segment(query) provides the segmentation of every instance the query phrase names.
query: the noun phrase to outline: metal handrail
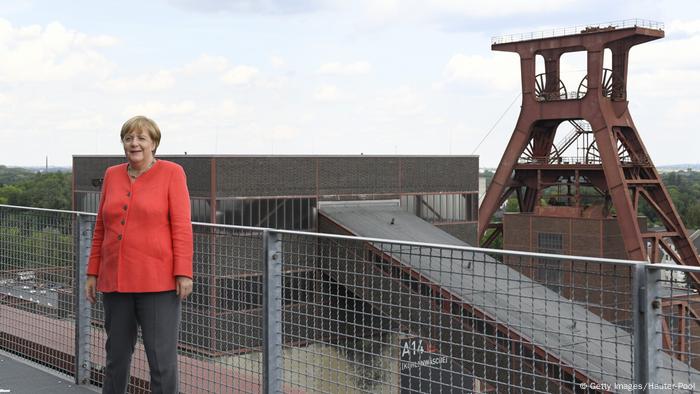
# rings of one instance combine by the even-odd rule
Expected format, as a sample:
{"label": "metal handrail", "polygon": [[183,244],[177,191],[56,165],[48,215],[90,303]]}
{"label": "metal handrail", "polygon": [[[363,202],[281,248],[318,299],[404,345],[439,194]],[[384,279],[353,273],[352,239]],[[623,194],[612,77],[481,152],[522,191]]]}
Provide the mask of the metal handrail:
{"label": "metal handrail", "polygon": [[35,207],[19,206],[3,204],[0,204],[0,208],[9,208],[26,210],[39,211],[59,213],[64,213],[80,215],[91,216],[97,216],[97,214],[95,213],[78,211],[66,210],[39,208]]}
{"label": "metal handrail", "polygon": [[492,45],[537,39],[547,38],[577,34],[589,32],[593,33],[599,29],[615,29],[636,27],[640,27],[659,30],[664,30],[664,23],[660,22],[642,19],[628,19],[615,21],[589,24],[563,28],[556,28],[549,30],[544,30],[532,32],[506,35],[496,36],[492,37],[491,41]]}
{"label": "metal handrail", "polygon": [[557,159],[551,163],[556,164],[579,164],[598,165],[602,163],[600,159],[588,157],[574,156],[561,156],[555,158]]}
{"label": "metal handrail", "polygon": [[[310,236],[330,239],[351,240],[375,243],[382,243],[427,248],[439,248],[460,251],[486,253],[495,253],[514,256],[536,257],[558,259],[563,259],[571,261],[614,263],[628,265],[647,264],[647,262],[631,260],[589,257],[517,251],[445,244],[430,243],[400,240],[354,236],[336,234],[291,230],[235,225],[218,224],[199,222],[192,222],[193,226],[197,226],[215,228],[259,232],[267,231],[281,234]],[[44,211],[75,214],[80,215],[96,215],[88,212],[67,211],[28,207],[7,205],[0,204],[0,208],[10,208],[15,209]]]}
{"label": "metal handrail", "polygon": [[[686,377],[688,388],[700,382],[700,373],[689,364],[671,363],[673,356],[685,351],[684,345],[662,346],[662,335],[684,335],[674,330],[657,328],[662,318],[696,321],[694,316],[681,315],[672,308],[655,306],[668,293],[681,302],[698,294],[693,289],[678,287],[674,276],[662,277],[663,269],[699,272],[700,267],[655,266],[647,262],[500,250],[246,226],[193,223],[205,238],[198,240],[204,248],[197,251],[214,257],[196,262],[210,268],[225,260],[223,270],[211,270],[186,308],[179,360],[187,388],[201,387],[202,380],[224,393],[237,389],[237,381],[246,381],[253,391],[280,392],[290,388],[316,389],[315,384],[290,379],[288,374],[307,374],[307,370],[289,368],[282,358],[315,366],[328,365],[324,358],[309,359],[316,345],[326,346],[332,342],[340,351],[365,352],[366,348],[332,340],[340,336],[399,349],[402,338],[427,338],[436,355],[459,364],[460,368],[436,367],[455,376],[479,379],[491,387],[501,384],[514,392],[524,384],[511,384],[510,373],[534,379],[551,379],[544,368],[522,367],[512,369],[510,360],[522,360],[523,349],[534,354],[529,362],[568,368],[562,387],[612,387],[611,382],[665,382]],[[67,368],[49,360],[47,365],[75,377],[77,384],[89,384],[104,356],[95,351],[104,341],[104,335],[95,335],[103,319],[99,303],[94,314],[83,293],[94,221],[90,213],[6,205],[0,205],[4,228],[20,227],[50,231],[54,222],[68,230],[59,242],[68,257],[55,257],[63,262],[60,280],[65,282],[64,303],[46,311],[2,304],[14,317],[1,320],[10,334],[18,334],[9,343],[25,340],[34,345],[32,353],[20,349],[17,354],[26,359],[41,354],[41,361],[54,359],[54,350],[77,360]],[[18,250],[16,239],[6,240],[2,252],[12,252],[8,267],[23,268],[27,257],[41,256],[50,245],[27,244]],[[492,356],[507,358],[492,365],[496,370],[509,372],[496,380],[483,373],[468,376],[469,363]],[[248,353],[247,349],[260,354],[260,359],[244,365],[233,360],[220,365],[222,358]],[[524,269],[536,264],[543,268],[532,278],[513,270],[512,263]],[[304,355],[283,354],[286,344],[310,347]],[[147,383],[148,376],[141,362],[133,385]],[[473,334],[480,340],[455,344],[449,338]],[[612,372],[600,372],[605,358],[621,365]],[[322,285],[329,279],[349,292],[340,294]],[[372,351],[369,355],[394,361],[396,353]],[[496,253],[524,257],[516,261],[491,259]],[[360,300],[363,309],[342,306],[345,299]],[[570,262],[596,263],[590,269],[574,269]],[[354,359],[347,360],[376,369],[386,366]],[[562,280],[565,271],[582,275],[575,281]],[[55,349],[51,343],[54,337],[61,337],[66,345]],[[549,338],[567,338],[577,336],[575,342],[550,342]],[[345,376],[356,372],[335,366],[332,370]],[[364,313],[373,320],[350,319],[354,313]],[[473,321],[489,329],[474,334]],[[334,388],[347,384],[339,378],[330,380]],[[430,324],[432,332],[424,335],[420,327]],[[612,275],[614,289],[601,278]],[[598,293],[609,293],[614,299],[598,298]],[[348,242],[319,242],[325,239],[341,239]],[[219,237],[240,241],[219,243]],[[23,233],[10,233],[13,238],[25,237]],[[393,369],[387,377],[394,378],[399,371]],[[297,292],[299,296],[287,297],[287,291]],[[623,269],[602,269],[603,264]],[[61,323],[58,331],[51,330],[52,325]],[[315,274],[322,268],[328,277]],[[140,361],[145,360],[144,350],[140,350]],[[446,319],[432,319],[438,313]],[[227,229],[222,233],[208,228]]]}

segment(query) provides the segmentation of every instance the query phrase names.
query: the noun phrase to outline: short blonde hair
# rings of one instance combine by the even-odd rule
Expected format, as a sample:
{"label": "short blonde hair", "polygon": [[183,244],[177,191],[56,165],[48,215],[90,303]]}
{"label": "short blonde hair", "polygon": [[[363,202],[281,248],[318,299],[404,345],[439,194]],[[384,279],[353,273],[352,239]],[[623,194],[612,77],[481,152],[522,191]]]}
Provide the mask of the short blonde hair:
{"label": "short blonde hair", "polygon": [[155,146],[153,153],[157,150],[161,139],[161,133],[157,124],[151,119],[147,117],[138,115],[131,118],[124,123],[121,129],[120,137],[122,142],[126,136],[136,131],[147,133],[153,141]]}

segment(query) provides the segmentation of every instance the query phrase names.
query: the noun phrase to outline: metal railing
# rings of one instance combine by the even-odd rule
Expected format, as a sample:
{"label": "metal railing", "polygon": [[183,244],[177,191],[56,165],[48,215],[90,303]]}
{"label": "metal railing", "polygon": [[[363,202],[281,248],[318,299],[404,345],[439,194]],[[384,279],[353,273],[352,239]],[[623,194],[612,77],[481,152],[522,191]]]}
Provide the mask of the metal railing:
{"label": "metal railing", "polygon": [[525,33],[496,36],[492,37],[491,41],[492,45],[529,40],[547,38],[570,35],[605,30],[618,29],[636,27],[640,27],[659,30],[664,30],[664,23],[642,19],[629,19],[607,22],[573,26],[574,27],[557,28]]}
{"label": "metal railing", "polygon": [[[195,223],[195,292],[184,302],[179,351],[181,391],[186,393],[331,392],[521,392],[650,391],[669,388],[673,392],[693,392],[700,381],[700,324],[697,292],[684,285],[673,272],[698,270],[693,268],[604,259],[494,250],[293,231]],[[80,384],[101,385],[105,363],[102,303],[89,307],[83,293],[84,272],[95,216],[82,213],[0,206],[0,348],[71,376]],[[134,353],[130,393],[149,391],[147,360],[140,340]]]}
{"label": "metal railing", "polygon": [[518,159],[518,164],[560,164],[583,165],[598,165],[602,164],[601,159],[592,155],[590,157],[580,156],[557,156],[559,157],[553,156],[537,157],[524,156]]}

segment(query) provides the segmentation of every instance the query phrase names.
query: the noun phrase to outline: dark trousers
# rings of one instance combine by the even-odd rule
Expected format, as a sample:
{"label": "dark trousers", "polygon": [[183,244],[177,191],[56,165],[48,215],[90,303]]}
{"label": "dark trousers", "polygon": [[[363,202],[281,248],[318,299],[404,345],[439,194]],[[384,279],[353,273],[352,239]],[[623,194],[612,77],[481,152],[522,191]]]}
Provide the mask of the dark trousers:
{"label": "dark trousers", "polygon": [[137,337],[137,326],[141,327],[143,341],[150,369],[150,385],[152,393],[174,394],[178,392],[177,342],[180,319],[180,300],[174,291],[151,293],[103,293],[103,302],[105,313],[105,327],[107,335],[106,348],[106,367],[102,394],[125,394],[129,380],[131,360]]}

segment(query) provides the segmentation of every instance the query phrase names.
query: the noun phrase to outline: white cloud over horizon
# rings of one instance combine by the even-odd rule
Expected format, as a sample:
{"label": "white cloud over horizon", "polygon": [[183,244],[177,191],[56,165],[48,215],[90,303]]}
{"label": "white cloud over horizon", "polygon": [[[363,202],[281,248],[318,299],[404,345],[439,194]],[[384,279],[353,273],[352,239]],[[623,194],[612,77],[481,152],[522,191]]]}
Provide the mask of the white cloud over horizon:
{"label": "white cloud over horizon", "polygon": [[254,67],[243,65],[232,67],[221,76],[221,80],[227,84],[236,85],[242,85],[251,83],[260,73],[258,69]]}
{"label": "white cloud over horizon", "polygon": [[330,102],[338,100],[340,98],[340,94],[338,88],[333,85],[324,85],[316,89],[313,96],[315,100],[323,102]]}
{"label": "white cloud over horizon", "polygon": [[347,76],[354,75],[361,75],[366,74],[370,72],[372,67],[368,62],[362,61],[348,63],[332,62],[324,63],[319,67],[318,72],[319,74],[328,75],[343,75]]}
{"label": "white cloud over horizon", "polygon": [[[352,4],[329,0],[285,2],[277,0],[254,6],[242,1],[224,8],[218,1],[193,2],[185,0],[152,5],[154,14],[146,16],[123,15],[119,23],[91,22],[100,15],[121,10],[84,7],[77,18],[47,0],[40,0],[9,11],[0,20],[0,130],[4,143],[0,147],[0,165],[41,165],[48,154],[52,163],[68,165],[72,154],[120,154],[116,137],[122,121],[138,113],[153,117],[164,132],[160,153],[308,154],[470,154],[503,113],[504,117],[477,152],[483,166],[494,167],[502,155],[519,113],[517,104],[505,111],[520,90],[519,59],[514,54],[489,51],[489,37],[519,25],[535,30],[571,15],[566,10],[583,8],[581,1],[540,0],[534,6],[549,7],[546,16],[530,13],[531,5],[515,1],[489,4],[451,0],[418,1],[362,0]],[[680,9],[668,11],[667,38],[637,46],[630,53],[629,87],[630,111],[656,164],[695,163],[700,139],[694,129],[700,70],[700,18]],[[584,74],[577,59],[564,59],[568,90],[574,90]],[[32,146],[22,146],[22,135],[31,137]],[[668,135],[683,143],[669,147]],[[514,16],[528,14],[528,23]],[[452,23],[462,27],[450,30],[445,27]],[[147,29],[152,24],[160,26],[156,32]],[[565,26],[586,23],[574,20]]]}
{"label": "white cloud over horizon", "polygon": [[458,83],[473,86],[477,86],[482,90],[487,91],[493,89],[509,92],[518,89],[520,81],[520,71],[518,57],[511,54],[494,53],[487,57],[459,53],[452,56],[446,65],[443,74],[445,78],[445,83]]}
{"label": "white cloud over horizon", "polygon": [[119,42],[116,38],[105,35],[90,36],[73,30],[67,29],[59,22],[51,22],[45,26],[35,25],[15,27],[5,19],[0,19],[0,56],[3,60],[0,64],[0,82],[11,83],[59,81],[86,75],[92,75],[99,78],[107,75],[114,67],[99,51],[104,48],[112,46]]}

